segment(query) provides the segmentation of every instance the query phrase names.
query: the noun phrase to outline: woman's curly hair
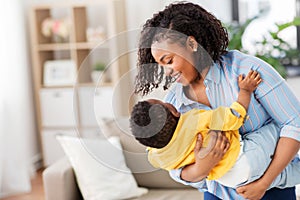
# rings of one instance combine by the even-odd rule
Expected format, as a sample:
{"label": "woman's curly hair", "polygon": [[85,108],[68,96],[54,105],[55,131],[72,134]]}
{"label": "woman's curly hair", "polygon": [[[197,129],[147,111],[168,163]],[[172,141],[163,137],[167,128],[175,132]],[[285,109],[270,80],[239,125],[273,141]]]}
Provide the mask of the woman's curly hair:
{"label": "woman's curly hair", "polygon": [[137,141],[138,141],[142,144],[148,147],[158,148],[162,148],[168,144],[171,139],[176,128],[177,124],[179,118],[174,116],[169,110],[169,109],[159,104],[151,104],[146,101],[141,101],[136,104],[133,108],[130,119],[130,125],[131,131]]}
{"label": "woman's curly hair", "polygon": [[[135,82],[135,94],[139,93],[144,96],[149,93],[155,88],[159,87],[164,78],[164,71],[162,67],[157,64],[151,53],[151,45],[156,41],[167,38],[172,40],[171,41],[177,42],[176,38],[172,37],[169,33],[173,30],[173,36],[177,32],[179,37],[185,37],[185,39],[189,36],[194,36],[200,47],[204,49],[214,62],[219,61],[221,56],[227,52],[228,40],[228,34],[226,29],[222,25],[221,21],[200,6],[196,4],[185,2],[178,2],[169,5],[162,11],[154,14],[152,18],[147,20],[143,27],[139,41],[138,48],[138,59],[137,63],[138,71]],[[171,81],[171,77],[166,77],[164,86],[164,90],[168,88]],[[197,70],[201,72],[202,68]]]}

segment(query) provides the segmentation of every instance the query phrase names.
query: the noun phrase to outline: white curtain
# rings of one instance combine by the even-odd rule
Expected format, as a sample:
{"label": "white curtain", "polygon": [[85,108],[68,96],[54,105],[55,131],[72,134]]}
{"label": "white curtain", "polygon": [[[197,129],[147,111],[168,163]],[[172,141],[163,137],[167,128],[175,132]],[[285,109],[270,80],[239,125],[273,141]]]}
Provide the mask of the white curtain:
{"label": "white curtain", "polygon": [[26,43],[25,19],[22,4],[22,0],[1,0],[0,7],[0,22],[1,26],[0,33],[0,198],[21,193],[28,192],[31,190],[30,179],[32,167],[30,161],[32,145],[29,141],[36,130],[34,124],[34,115],[32,109],[32,94],[27,52]]}

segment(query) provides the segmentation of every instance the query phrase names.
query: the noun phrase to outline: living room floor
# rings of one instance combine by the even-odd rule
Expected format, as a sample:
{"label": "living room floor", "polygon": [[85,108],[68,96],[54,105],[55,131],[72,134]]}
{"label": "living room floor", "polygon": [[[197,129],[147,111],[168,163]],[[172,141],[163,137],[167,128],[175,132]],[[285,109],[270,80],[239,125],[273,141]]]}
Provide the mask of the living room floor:
{"label": "living room floor", "polygon": [[[30,193],[13,196],[11,197],[3,198],[0,200],[45,200],[44,191],[43,185],[42,176],[43,169],[42,169],[38,171],[35,178],[31,180],[32,186],[32,190]],[[299,196],[298,198],[297,196],[297,200],[300,200]]]}
{"label": "living room floor", "polygon": [[38,171],[35,178],[31,180],[32,186],[32,190],[30,193],[13,196],[1,199],[2,200],[43,200],[45,199],[44,194],[44,190],[43,186],[42,175],[43,169],[42,169]]}

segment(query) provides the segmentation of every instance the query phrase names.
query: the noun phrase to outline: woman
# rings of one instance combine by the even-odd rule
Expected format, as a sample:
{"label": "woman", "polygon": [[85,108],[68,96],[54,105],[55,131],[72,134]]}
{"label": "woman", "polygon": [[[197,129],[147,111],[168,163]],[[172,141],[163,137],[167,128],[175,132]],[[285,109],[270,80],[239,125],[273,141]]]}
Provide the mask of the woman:
{"label": "woman", "polygon": [[[165,100],[173,105],[182,113],[194,108],[205,109],[213,109],[219,106],[228,106],[236,99],[238,92],[238,75],[246,74],[251,70],[258,71],[264,81],[258,87],[255,91],[248,110],[249,118],[240,130],[242,136],[246,133],[251,133],[264,125],[273,121],[281,126],[280,138],[271,164],[262,177],[254,182],[236,189],[226,187],[214,181],[205,180],[206,175],[220,160],[229,147],[228,140],[224,135],[219,135],[215,148],[203,159],[196,159],[196,163],[184,167],[178,170],[171,170],[170,175],[177,181],[198,188],[205,192],[204,196],[206,200],[211,199],[295,199],[295,188],[277,189],[266,190],[275,178],[294,158],[300,148],[300,103],[289,88],[285,81],[271,66],[259,59],[242,53],[238,51],[227,51],[228,35],[219,20],[198,5],[180,2],[171,4],[148,20],[143,27],[140,38],[138,54],[138,74],[136,78],[135,93],[146,95],[163,84],[164,89],[169,88],[170,84],[175,81]],[[201,147],[200,139],[195,147],[195,156]],[[205,163],[209,162],[210,166],[203,168],[201,162]],[[251,160],[255,165],[255,157]]]}

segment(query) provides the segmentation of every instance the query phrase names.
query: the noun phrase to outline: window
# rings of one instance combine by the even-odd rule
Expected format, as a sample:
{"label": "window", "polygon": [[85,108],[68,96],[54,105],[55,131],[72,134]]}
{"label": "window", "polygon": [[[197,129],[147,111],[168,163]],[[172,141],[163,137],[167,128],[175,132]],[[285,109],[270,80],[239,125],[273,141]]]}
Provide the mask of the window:
{"label": "window", "polygon": [[[237,21],[242,22],[241,23],[250,18],[260,14],[260,17],[252,22],[248,27],[244,35],[243,42],[244,47],[251,53],[251,49],[253,50],[254,45],[254,41],[261,40],[265,33],[269,30],[274,30],[275,26],[275,23],[283,23],[287,22],[292,21],[295,16],[300,14],[300,0],[242,0],[232,0],[232,18]],[[282,38],[288,42],[294,48],[298,47],[300,50],[300,39],[299,28],[294,27],[290,27],[282,32]]]}

